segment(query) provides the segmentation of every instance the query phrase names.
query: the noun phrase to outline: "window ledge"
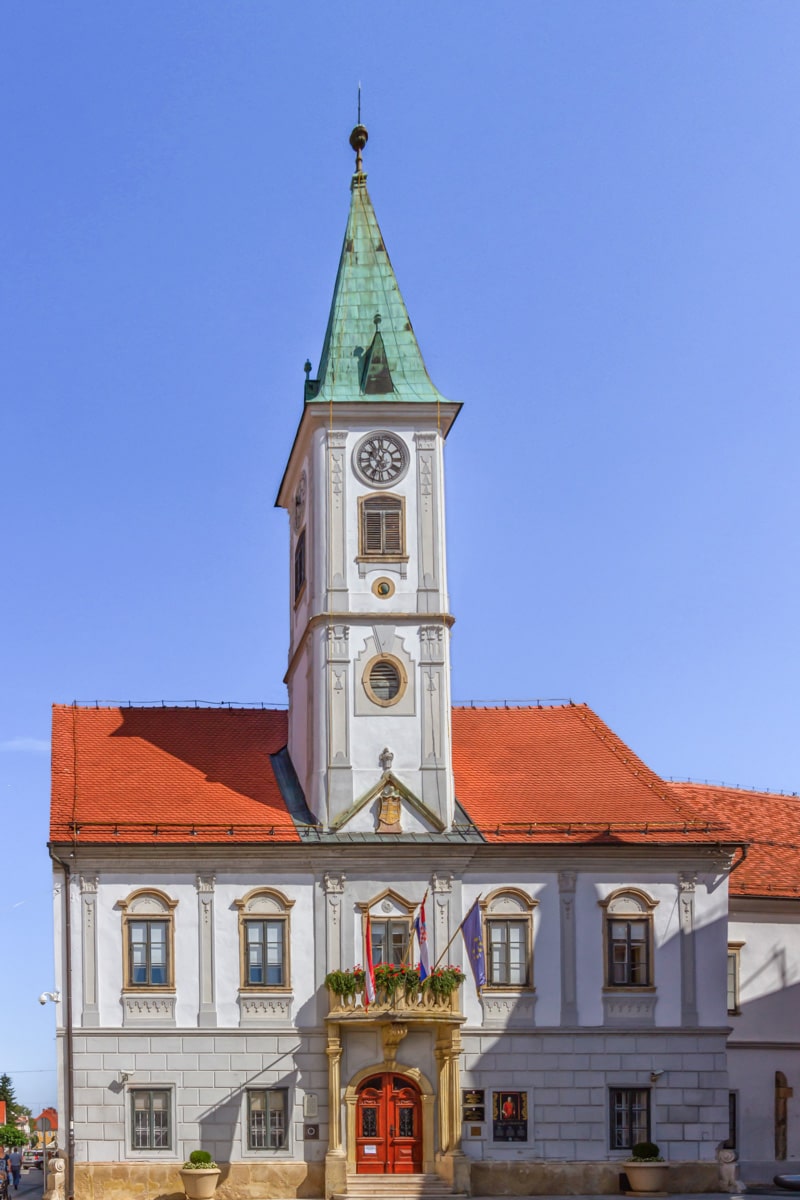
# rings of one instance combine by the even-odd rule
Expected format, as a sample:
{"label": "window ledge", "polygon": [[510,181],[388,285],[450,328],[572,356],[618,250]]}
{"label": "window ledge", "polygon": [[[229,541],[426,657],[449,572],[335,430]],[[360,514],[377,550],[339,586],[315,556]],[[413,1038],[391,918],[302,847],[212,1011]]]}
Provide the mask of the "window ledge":
{"label": "window ledge", "polygon": [[289,991],[281,991],[266,989],[241,989],[238,996],[239,1012],[239,1026],[256,1027],[284,1026],[292,1024],[293,993]]}
{"label": "window ledge", "polygon": [[501,988],[482,989],[480,995],[483,1012],[483,1027],[487,1029],[530,1029],[535,1027],[535,1015],[536,995],[534,989],[510,988]]}
{"label": "window ledge", "polygon": [[135,1026],[147,1026],[174,1027],[176,1023],[175,1015],[176,995],[174,991],[169,992],[164,989],[127,990],[122,994],[123,1017],[124,1027]]}

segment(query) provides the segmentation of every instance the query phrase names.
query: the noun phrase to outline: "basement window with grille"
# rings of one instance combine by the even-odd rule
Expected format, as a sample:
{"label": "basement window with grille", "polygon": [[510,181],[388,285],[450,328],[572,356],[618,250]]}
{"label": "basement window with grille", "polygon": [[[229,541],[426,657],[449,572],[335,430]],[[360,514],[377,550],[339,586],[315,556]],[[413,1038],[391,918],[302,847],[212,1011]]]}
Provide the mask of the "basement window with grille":
{"label": "basement window with grille", "polygon": [[372,495],[360,498],[360,520],[359,555],[360,559],[405,558],[405,524],[404,501],[402,497],[387,495]]}
{"label": "basement window with grille", "polygon": [[396,703],[402,698],[407,686],[407,676],[402,664],[398,659],[388,655],[381,655],[374,658],[368,663],[363,676],[363,684],[369,698],[376,704],[383,707],[388,707]]}

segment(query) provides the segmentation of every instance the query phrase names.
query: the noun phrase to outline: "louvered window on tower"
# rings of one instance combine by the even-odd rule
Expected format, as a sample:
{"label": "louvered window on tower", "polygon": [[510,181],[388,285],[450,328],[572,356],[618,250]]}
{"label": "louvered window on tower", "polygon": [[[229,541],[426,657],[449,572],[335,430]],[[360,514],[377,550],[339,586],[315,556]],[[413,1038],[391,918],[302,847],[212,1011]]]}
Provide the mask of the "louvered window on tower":
{"label": "louvered window on tower", "polygon": [[361,507],[361,543],[360,552],[362,557],[371,557],[404,556],[404,522],[403,499],[390,496],[374,496],[363,499]]}

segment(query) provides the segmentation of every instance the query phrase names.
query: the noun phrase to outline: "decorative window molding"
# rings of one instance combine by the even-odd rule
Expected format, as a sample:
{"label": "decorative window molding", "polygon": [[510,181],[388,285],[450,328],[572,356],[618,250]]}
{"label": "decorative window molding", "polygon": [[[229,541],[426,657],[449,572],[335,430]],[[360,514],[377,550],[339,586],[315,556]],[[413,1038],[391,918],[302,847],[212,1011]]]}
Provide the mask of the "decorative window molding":
{"label": "decorative window molding", "polygon": [[741,1011],[740,1004],[740,952],[745,942],[729,942],[727,949],[727,1015],[740,1015]]}
{"label": "decorative window molding", "polygon": [[268,1088],[248,1088],[246,1099],[247,1106],[246,1125],[247,1150],[251,1152],[286,1152],[289,1148],[289,1118],[288,1089],[281,1087]]}
{"label": "decorative window molding", "polygon": [[538,903],[522,890],[515,888],[504,888],[496,890],[479,902],[482,915],[487,978],[486,989],[508,992],[533,991],[533,913]]}
{"label": "decorative window molding", "polygon": [[362,946],[365,945],[367,915],[370,915],[373,958],[374,964],[387,963],[401,964],[407,958],[412,936],[412,920],[417,904],[407,900],[393,889],[387,888],[369,901],[358,905],[362,915]]}
{"label": "decorative window molding", "polygon": [[637,1143],[650,1140],[650,1090],[634,1088],[612,1088],[609,1093],[609,1149],[614,1150],[631,1150]]}
{"label": "decorative window molding", "polygon": [[359,553],[357,561],[378,561],[386,559],[396,562],[407,562],[406,538],[405,497],[379,493],[362,496],[358,498],[359,528]]}
{"label": "decorative window molding", "polygon": [[381,707],[392,707],[404,697],[408,684],[408,677],[402,661],[393,654],[379,654],[370,659],[367,663],[362,676],[363,687],[369,699],[375,704]]}
{"label": "decorative window molding", "polygon": [[174,911],[178,902],[157,889],[140,889],[118,903],[122,913],[123,957],[123,992],[165,993],[174,991]]}
{"label": "decorative window molding", "polygon": [[239,914],[240,976],[240,991],[250,993],[287,993],[291,992],[290,929],[290,912],[294,902],[275,889],[262,887],[252,890],[244,897],[234,902]]}
{"label": "decorative window molding", "polygon": [[654,957],[653,912],[658,903],[638,888],[623,888],[615,891],[598,904],[604,909],[603,936],[606,990],[634,990],[638,993],[644,990],[654,990]]}

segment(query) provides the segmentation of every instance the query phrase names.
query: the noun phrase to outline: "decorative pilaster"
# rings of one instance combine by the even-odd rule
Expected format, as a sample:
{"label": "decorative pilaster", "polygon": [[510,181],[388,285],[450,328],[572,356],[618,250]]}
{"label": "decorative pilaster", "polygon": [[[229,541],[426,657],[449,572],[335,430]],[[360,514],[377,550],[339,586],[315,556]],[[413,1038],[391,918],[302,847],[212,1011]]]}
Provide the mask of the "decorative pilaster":
{"label": "decorative pilaster", "polygon": [[98,955],[97,910],[98,875],[80,875],[82,954],[82,984],[83,1004],[81,1024],[86,1027],[97,1027],[100,1023],[98,988]]}
{"label": "decorative pilaster", "polygon": [[432,432],[419,432],[414,435],[417,450],[418,572],[419,581],[417,595],[419,612],[434,612],[442,609],[440,590],[439,538],[438,533],[439,519],[437,499],[439,494],[437,475],[437,434]]}
{"label": "decorative pilaster", "polygon": [[341,1069],[342,1047],[339,1026],[331,1024],[328,1029],[328,1038],[326,1050],[329,1066],[329,1125],[328,1148],[330,1152],[341,1152],[342,1148],[341,1123]]}
{"label": "decorative pilaster", "polygon": [[326,954],[325,973],[340,969],[342,964],[342,898],[347,877],[343,873],[325,872],[322,885],[326,898]]}
{"label": "decorative pilaster", "polygon": [[327,519],[326,539],[328,543],[329,568],[326,581],[328,594],[327,612],[347,611],[348,605],[346,558],[345,505],[346,470],[345,455],[347,435],[343,430],[328,430],[327,435],[328,469],[328,491],[327,502],[323,506]]}
{"label": "decorative pilaster", "polygon": [[203,1027],[217,1027],[217,1015],[215,1001],[215,958],[214,935],[214,902],[215,876],[198,874],[196,878],[196,885],[198,897],[198,951],[199,997],[198,1026]]}
{"label": "decorative pilaster", "polygon": [[326,666],[328,701],[327,707],[328,719],[327,743],[328,747],[329,799],[327,819],[329,823],[353,804],[352,768],[350,761],[349,732],[349,662],[350,658],[349,627],[343,624],[331,624],[326,631]]}
{"label": "decorative pilaster", "polygon": [[431,889],[433,896],[433,919],[429,933],[430,938],[432,933],[432,946],[431,963],[435,963],[443,952],[450,939],[450,914],[453,880],[452,874],[445,872],[433,873],[431,880]]}
{"label": "decorative pilaster", "polygon": [[575,871],[561,871],[558,876],[560,903],[560,948],[561,970],[561,1025],[573,1026],[578,1023],[577,1000],[577,969],[575,903],[576,875]]}
{"label": "decorative pilaster", "polygon": [[696,968],[694,919],[696,875],[682,873],[679,877],[679,918],[681,961],[681,1023],[685,1026],[696,1026],[698,1022],[696,978]]}

